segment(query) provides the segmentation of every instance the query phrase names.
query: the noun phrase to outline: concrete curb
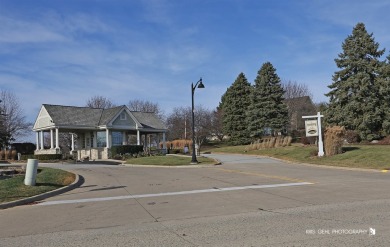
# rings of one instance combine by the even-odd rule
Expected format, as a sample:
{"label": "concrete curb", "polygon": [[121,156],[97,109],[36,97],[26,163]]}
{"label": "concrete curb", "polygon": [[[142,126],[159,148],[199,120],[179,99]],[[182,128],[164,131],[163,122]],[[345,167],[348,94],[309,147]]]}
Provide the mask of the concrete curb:
{"label": "concrete curb", "polygon": [[79,174],[75,174],[76,178],[74,182],[71,184],[67,186],[62,187],[58,189],[41,194],[27,198],[22,199],[14,201],[3,203],[0,204],[0,209],[5,209],[17,206],[23,205],[37,201],[39,201],[47,198],[61,194],[74,189],[78,187],[85,182],[83,177],[78,175]]}
{"label": "concrete curb", "polygon": [[173,166],[155,165],[146,165],[128,164],[124,164],[121,166],[132,167],[136,167],[153,168],[165,168],[178,169],[182,169],[199,168],[208,168],[216,166],[221,165],[221,163],[218,163],[214,164],[196,165],[189,165]]}

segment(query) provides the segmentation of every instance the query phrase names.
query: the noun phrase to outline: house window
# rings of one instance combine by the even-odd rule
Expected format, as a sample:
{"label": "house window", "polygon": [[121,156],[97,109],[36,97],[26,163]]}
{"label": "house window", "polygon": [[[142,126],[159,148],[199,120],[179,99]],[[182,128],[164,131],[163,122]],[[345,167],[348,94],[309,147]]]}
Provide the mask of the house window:
{"label": "house window", "polygon": [[122,133],[120,132],[112,132],[112,144],[113,146],[117,146],[122,145]]}
{"label": "house window", "polygon": [[126,120],[126,113],[124,112],[123,111],[120,115],[120,120]]}
{"label": "house window", "polygon": [[106,132],[104,131],[98,131],[97,134],[97,147],[106,147]]}

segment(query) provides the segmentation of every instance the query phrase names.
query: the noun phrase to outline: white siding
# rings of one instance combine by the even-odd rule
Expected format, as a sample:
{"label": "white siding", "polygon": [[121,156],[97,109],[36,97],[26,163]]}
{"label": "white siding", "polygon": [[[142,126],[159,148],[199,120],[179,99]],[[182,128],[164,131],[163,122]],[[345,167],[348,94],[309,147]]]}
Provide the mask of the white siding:
{"label": "white siding", "polygon": [[45,127],[54,126],[54,123],[50,121],[52,120],[50,116],[44,106],[42,106],[36,121],[34,125],[34,129],[44,128]]}
{"label": "white siding", "polygon": [[[136,123],[134,121],[128,114],[124,109],[121,114],[119,114],[115,120],[112,123],[113,126],[121,126],[136,127]],[[124,120],[121,119],[121,115],[123,112],[126,116],[126,119]]]}

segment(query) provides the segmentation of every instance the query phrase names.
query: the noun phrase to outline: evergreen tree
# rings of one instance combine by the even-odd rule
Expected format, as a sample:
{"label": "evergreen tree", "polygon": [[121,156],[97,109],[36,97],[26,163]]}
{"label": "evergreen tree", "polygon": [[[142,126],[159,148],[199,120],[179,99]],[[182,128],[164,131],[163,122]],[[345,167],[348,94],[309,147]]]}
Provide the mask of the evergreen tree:
{"label": "evergreen tree", "polygon": [[251,86],[248,82],[244,74],[240,73],[235,81],[227,90],[221,99],[221,104],[223,112],[223,125],[224,133],[230,137],[230,141],[233,145],[237,145],[246,144],[249,142],[249,136],[247,128],[246,115],[247,110],[250,103]]}
{"label": "evergreen tree", "polygon": [[358,23],[354,28],[351,35],[348,36],[342,45],[343,51],[335,60],[337,67],[341,70],[334,73],[332,85],[328,86],[331,90],[326,96],[330,97],[329,107],[325,113],[328,124],[344,126],[348,129],[357,131],[363,140],[371,140],[378,137],[382,127],[383,117],[382,100],[380,96],[380,88],[378,84],[378,75],[384,63],[378,60],[383,54],[385,49],[379,51],[379,45],[374,39],[372,34],[367,33],[364,23]]}
{"label": "evergreen tree", "polygon": [[285,128],[288,123],[288,111],[287,106],[284,104],[283,99],[284,91],[280,79],[276,73],[276,70],[270,62],[268,62],[263,64],[257,75],[250,99],[251,101],[247,114],[248,128],[251,136],[261,136],[266,128],[273,134],[280,132]]}
{"label": "evergreen tree", "polygon": [[383,103],[382,107],[383,109],[383,115],[382,130],[383,130],[382,134],[385,135],[390,135],[390,54],[387,58],[387,60],[383,65],[380,75],[380,96]]}

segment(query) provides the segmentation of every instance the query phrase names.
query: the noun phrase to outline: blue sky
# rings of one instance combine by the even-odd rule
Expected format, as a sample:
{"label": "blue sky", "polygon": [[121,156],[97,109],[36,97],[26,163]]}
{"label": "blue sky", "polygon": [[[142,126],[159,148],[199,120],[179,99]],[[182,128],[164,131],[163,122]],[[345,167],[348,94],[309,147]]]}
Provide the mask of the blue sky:
{"label": "blue sky", "polygon": [[212,109],[218,105],[221,96],[234,81],[240,72],[244,72],[249,82],[253,82],[261,65],[268,61],[274,65],[280,78],[307,84],[312,93],[315,102],[328,101],[325,96],[333,74],[337,69],[334,60],[341,51],[341,44],[359,21],[365,23],[368,31],[374,33],[375,40],[380,43],[380,48],[390,49],[389,15],[390,1],[386,0],[363,1],[359,0],[338,1],[286,0],[136,0],[0,0],[0,87],[14,92],[19,99],[28,120],[34,122],[42,103],[84,106],[88,98],[97,95],[105,96],[117,104],[127,104],[130,99],[141,99],[156,102],[169,114],[174,107],[189,106],[191,102],[190,85],[202,76],[206,89],[196,90],[196,103]]}

